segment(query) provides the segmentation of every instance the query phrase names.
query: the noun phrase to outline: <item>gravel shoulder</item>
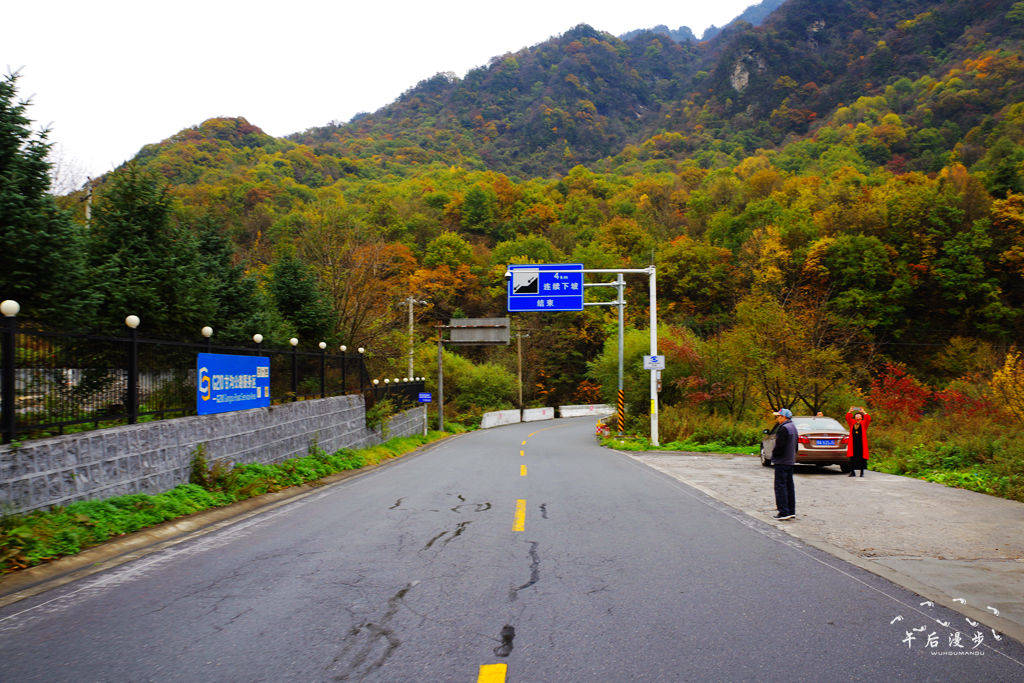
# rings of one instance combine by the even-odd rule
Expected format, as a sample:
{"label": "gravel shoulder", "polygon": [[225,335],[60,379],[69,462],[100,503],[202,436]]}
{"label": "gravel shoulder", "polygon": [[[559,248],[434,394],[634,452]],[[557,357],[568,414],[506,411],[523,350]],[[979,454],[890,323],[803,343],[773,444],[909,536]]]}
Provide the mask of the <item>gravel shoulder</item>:
{"label": "gravel shoulder", "polygon": [[797,519],[780,522],[770,518],[775,514],[772,469],[761,466],[757,456],[650,452],[624,454],[663,472],[747,514],[767,522],[804,541],[1023,641],[1024,637],[1024,504],[916,479],[868,471],[864,477],[851,478],[832,468],[796,467]]}

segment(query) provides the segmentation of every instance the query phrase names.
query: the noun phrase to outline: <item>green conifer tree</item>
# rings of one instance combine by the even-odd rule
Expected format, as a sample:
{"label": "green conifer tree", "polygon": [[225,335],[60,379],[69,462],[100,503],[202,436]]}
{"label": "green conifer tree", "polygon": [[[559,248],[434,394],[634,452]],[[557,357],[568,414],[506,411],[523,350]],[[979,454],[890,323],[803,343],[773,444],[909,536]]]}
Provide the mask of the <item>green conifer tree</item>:
{"label": "green conifer tree", "polygon": [[98,321],[106,328],[121,331],[125,315],[138,314],[144,323],[140,329],[147,337],[180,338],[195,338],[199,329],[213,320],[217,305],[212,288],[217,275],[208,272],[199,254],[198,241],[194,233],[173,220],[171,199],[166,189],[152,176],[130,164],[111,176],[97,202],[89,252],[91,272],[100,294]]}
{"label": "green conifer tree", "polygon": [[325,339],[331,330],[331,309],[325,300],[312,270],[292,253],[285,253],[273,264],[268,289],[282,317],[293,326],[298,337],[304,343],[314,343]]}
{"label": "green conifer tree", "polygon": [[279,313],[267,293],[262,287],[258,276],[247,274],[242,266],[234,263],[234,247],[217,223],[208,217],[203,217],[196,225],[200,258],[204,264],[202,270],[214,276],[211,282],[211,294],[216,306],[215,312],[209,324],[214,326],[216,342],[223,344],[247,344],[254,333],[261,333],[270,343],[281,343],[290,335],[291,329]]}
{"label": "green conifer tree", "polygon": [[50,164],[47,159],[50,147],[44,131],[35,135],[30,128],[31,121],[26,117],[26,103],[16,100],[17,73],[0,78],[0,245],[0,299],[15,299],[21,304],[23,315],[54,326],[77,326],[81,321],[79,314],[92,299],[85,277],[84,242],[81,228],[73,223],[68,214],[57,207],[50,193]]}

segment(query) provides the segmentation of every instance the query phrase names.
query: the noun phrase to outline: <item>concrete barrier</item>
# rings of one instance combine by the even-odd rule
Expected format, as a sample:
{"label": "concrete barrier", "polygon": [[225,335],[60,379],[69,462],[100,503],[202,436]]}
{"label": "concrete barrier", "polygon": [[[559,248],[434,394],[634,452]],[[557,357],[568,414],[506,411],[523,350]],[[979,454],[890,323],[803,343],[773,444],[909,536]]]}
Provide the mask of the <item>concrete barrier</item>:
{"label": "concrete barrier", "polygon": [[613,406],[606,404],[595,404],[591,405],[571,405],[559,406],[559,417],[566,418],[588,416],[593,416],[597,417],[614,414],[616,412]]}
{"label": "concrete barrier", "polygon": [[554,407],[545,407],[541,408],[524,409],[523,413],[523,422],[529,422],[554,419],[555,415]]}
{"label": "concrete barrier", "polygon": [[505,410],[503,411],[494,411],[483,414],[480,427],[483,429],[499,426],[520,423],[520,410]]}

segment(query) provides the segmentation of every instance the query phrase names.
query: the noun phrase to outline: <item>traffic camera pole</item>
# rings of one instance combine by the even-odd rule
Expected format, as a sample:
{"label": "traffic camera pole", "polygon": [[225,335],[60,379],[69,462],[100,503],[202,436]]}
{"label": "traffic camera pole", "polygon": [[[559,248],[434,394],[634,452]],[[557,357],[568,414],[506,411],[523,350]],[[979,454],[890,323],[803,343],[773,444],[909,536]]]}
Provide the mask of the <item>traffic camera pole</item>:
{"label": "traffic camera pole", "polygon": [[517,331],[517,345],[518,389],[518,403],[521,421],[523,415],[523,400],[522,377],[522,333]]}

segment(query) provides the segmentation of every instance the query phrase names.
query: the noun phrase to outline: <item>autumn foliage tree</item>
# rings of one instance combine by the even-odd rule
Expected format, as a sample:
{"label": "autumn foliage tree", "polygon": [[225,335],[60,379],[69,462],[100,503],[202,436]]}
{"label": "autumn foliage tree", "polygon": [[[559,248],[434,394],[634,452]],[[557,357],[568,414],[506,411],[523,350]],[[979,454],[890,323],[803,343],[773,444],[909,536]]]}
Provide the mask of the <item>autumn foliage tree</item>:
{"label": "autumn foliage tree", "polygon": [[1018,421],[1024,422],[1024,354],[1014,348],[1007,355],[1003,366],[993,376],[991,384],[993,393],[998,403]]}

